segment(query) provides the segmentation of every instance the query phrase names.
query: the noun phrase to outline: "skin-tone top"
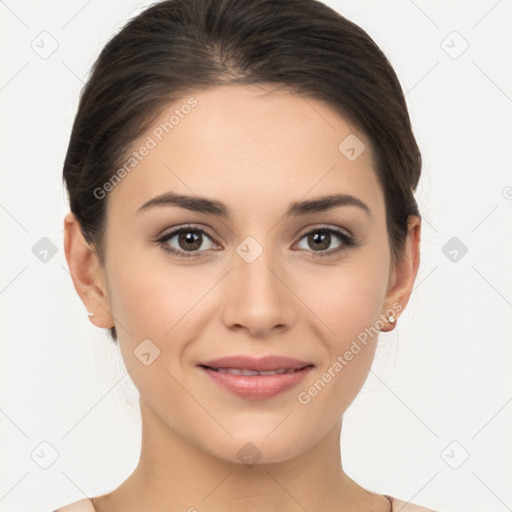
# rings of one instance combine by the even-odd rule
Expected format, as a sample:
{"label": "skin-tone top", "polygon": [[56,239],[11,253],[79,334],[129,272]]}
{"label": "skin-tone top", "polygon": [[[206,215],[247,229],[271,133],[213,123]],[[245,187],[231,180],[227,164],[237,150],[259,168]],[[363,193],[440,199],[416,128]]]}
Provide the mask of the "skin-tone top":
{"label": "skin-tone top", "polygon": [[[392,512],[439,512],[432,509],[417,505],[397,499],[388,495],[384,495],[392,502]],[[60,508],[52,512],[96,512],[91,500],[89,498],[85,498]]]}

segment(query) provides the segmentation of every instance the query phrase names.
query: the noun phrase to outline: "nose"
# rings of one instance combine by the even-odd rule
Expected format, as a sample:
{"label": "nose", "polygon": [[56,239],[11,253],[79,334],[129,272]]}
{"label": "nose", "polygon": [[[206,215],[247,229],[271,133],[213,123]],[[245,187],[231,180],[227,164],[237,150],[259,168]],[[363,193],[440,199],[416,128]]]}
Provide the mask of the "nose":
{"label": "nose", "polygon": [[223,321],[229,329],[247,330],[254,337],[263,337],[272,335],[274,331],[282,331],[290,329],[298,317],[297,302],[288,282],[287,274],[274,252],[270,249],[260,250],[253,241],[246,244],[241,244],[233,255],[233,267],[224,281],[224,300],[221,313]]}

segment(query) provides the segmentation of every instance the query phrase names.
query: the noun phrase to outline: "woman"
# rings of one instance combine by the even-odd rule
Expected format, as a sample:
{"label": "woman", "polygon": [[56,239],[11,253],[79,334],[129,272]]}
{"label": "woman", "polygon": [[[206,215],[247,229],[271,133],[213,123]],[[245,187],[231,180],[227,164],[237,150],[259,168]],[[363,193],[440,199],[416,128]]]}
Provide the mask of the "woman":
{"label": "woman", "polygon": [[95,326],[106,328],[120,349],[128,372],[141,395],[142,445],[138,466],[125,482],[108,494],[81,500],[58,510],[116,512],[194,510],[225,511],[316,510],[425,512],[427,508],[366,490],[345,474],[341,461],[340,437],[343,414],[367,380],[380,331],[392,331],[410,296],[419,265],[421,219],[413,193],[420,177],[421,161],[400,84],[386,57],[363,30],[320,2],[309,0],[173,0],[156,3],[127,24],[103,49],[82,94],[63,168],[71,209],[65,220],[65,252],[74,285]]}

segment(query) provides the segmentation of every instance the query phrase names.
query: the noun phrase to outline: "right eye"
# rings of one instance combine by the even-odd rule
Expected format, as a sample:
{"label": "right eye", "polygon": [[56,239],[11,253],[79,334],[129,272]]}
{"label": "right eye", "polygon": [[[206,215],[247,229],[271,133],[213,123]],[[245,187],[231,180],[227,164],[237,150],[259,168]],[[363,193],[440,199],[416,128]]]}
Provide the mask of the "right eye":
{"label": "right eye", "polygon": [[[161,246],[164,251],[180,257],[193,257],[204,251],[203,250],[199,251],[199,250],[203,244],[205,237],[212,241],[214,240],[212,238],[207,232],[201,228],[189,226],[183,226],[160,237],[157,241]],[[170,245],[170,243],[175,237],[178,247]]]}

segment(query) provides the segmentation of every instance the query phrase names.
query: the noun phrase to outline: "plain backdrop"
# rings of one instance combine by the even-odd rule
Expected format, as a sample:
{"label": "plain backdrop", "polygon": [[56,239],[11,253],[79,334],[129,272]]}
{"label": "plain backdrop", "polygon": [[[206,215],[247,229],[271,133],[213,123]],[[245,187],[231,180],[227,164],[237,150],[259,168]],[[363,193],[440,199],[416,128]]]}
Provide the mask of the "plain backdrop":
{"label": "plain backdrop", "polygon": [[[512,511],[512,240],[512,1],[333,0],[325,2],[366,30],[388,56],[403,86],[424,164],[417,199],[423,216],[421,265],[411,299],[394,332],[381,334],[374,366],[361,392],[346,413],[342,435],[343,464],[348,475],[363,487],[444,512]],[[118,352],[104,331],[93,326],[73,287],[63,250],[63,219],[69,208],[61,179],[62,167],[81,88],[99,51],[121,26],[150,2],[81,0],[44,2],[0,0],[0,33],[2,64],[0,68],[1,147],[0,240],[1,415],[0,511],[44,512],[82,498],[109,492],[125,480],[137,465],[141,436],[137,394]],[[40,255],[41,246],[54,248],[43,262]]]}

